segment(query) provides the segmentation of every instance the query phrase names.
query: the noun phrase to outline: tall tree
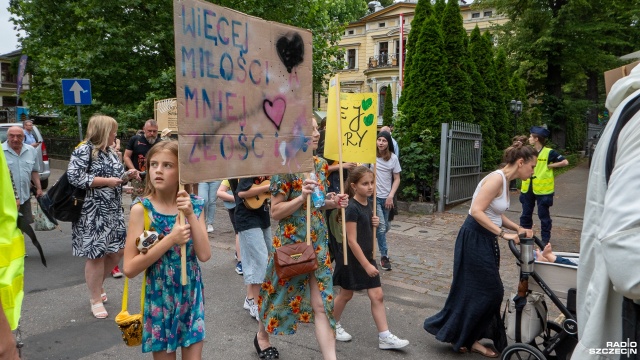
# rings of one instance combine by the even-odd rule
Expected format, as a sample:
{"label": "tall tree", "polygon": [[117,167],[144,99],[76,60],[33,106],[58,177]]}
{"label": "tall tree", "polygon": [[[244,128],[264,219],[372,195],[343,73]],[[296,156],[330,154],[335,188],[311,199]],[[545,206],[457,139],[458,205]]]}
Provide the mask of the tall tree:
{"label": "tall tree", "polygon": [[[592,102],[602,101],[601,90],[602,71],[615,66],[616,56],[637,50],[635,47],[639,41],[640,28],[638,24],[640,5],[637,0],[585,0],[575,1],[563,0],[541,1],[501,0],[475,0],[476,7],[494,7],[498,13],[506,16],[510,20],[499,27],[499,42],[506,48],[510,61],[518,66],[520,74],[526,74],[529,94],[542,100],[543,120],[552,129],[552,140],[561,147],[565,145],[567,112],[580,108],[573,106],[566,108],[565,96],[571,96],[564,91],[570,88],[580,88],[585,89],[578,96],[582,98],[587,95]],[[583,82],[580,86],[565,86],[571,83]]]}
{"label": "tall tree", "polygon": [[393,95],[391,85],[387,86],[385,97],[383,112],[383,125],[387,126],[391,126],[393,122]]}
{"label": "tall tree", "polygon": [[439,150],[437,143],[441,129],[441,123],[450,121],[451,117],[448,100],[450,96],[450,90],[447,84],[445,68],[447,60],[444,51],[444,45],[439,24],[433,16],[428,16],[421,28],[414,49],[411,71],[408,78],[405,82],[405,88],[402,96],[405,100],[402,105],[402,117],[395,125],[403,158],[403,172],[408,176],[403,176],[402,183],[405,188],[402,193],[416,193],[416,186],[422,189],[435,188],[434,183],[438,166]]}
{"label": "tall tree", "polygon": [[473,94],[472,103],[472,107],[476,122],[480,125],[483,137],[483,169],[487,170],[494,169],[500,160],[500,152],[498,148],[497,134],[494,122],[494,104],[491,100],[489,84],[485,83],[486,77],[486,70],[490,65],[485,54],[484,43],[479,28],[476,26],[472,32],[469,41],[469,50],[470,58],[472,90]]}
{"label": "tall tree", "polygon": [[471,100],[472,97],[468,61],[470,61],[466,45],[467,34],[463,26],[463,21],[457,1],[448,1],[442,17],[442,30],[444,42],[444,48],[447,59],[447,75],[448,83],[451,89],[451,97],[449,101],[451,108],[451,119],[454,121],[469,122],[474,122]]}
{"label": "tall tree", "polygon": [[[432,6],[430,0],[419,0],[414,11],[414,18],[412,19],[411,26],[406,45],[406,53],[404,67],[404,83],[408,82],[412,66],[412,58],[415,51],[415,44],[417,44],[418,38],[421,30],[420,29],[424,23],[424,20],[432,15]],[[401,96],[398,106],[401,106],[405,97]]]}
{"label": "tall tree", "polygon": [[[21,40],[24,52],[29,56],[33,79],[30,91],[24,94],[35,113],[56,112],[66,116],[73,132],[73,109],[61,105],[60,79],[68,77],[91,78],[94,104],[85,110],[84,114],[99,112],[118,117],[122,128],[139,126],[143,120],[153,116],[153,100],[175,96],[175,73],[173,19],[173,2],[169,0],[123,0],[117,1],[79,0],[62,2],[51,0],[12,0],[9,9],[13,15],[12,22],[26,35]],[[342,34],[345,24],[365,14],[366,6],[359,0],[242,0],[222,0],[218,3],[263,18],[313,30],[313,83],[315,92],[322,92],[325,78],[342,66],[341,50],[336,46]]]}
{"label": "tall tree", "polygon": [[511,90],[510,78],[512,73],[507,65],[506,54],[503,48],[499,48],[494,58],[495,74],[497,85],[497,90],[498,103],[496,107],[502,109],[502,115],[504,118],[504,130],[507,135],[507,139],[506,144],[501,144],[504,146],[510,146],[511,141],[507,140],[516,133],[516,127],[515,120],[509,121],[509,117],[513,118],[513,116],[509,114],[510,110],[510,101],[513,99],[523,102],[527,99],[515,98]]}
{"label": "tall tree", "polygon": [[439,23],[443,20],[442,19],[445,9],[447,3],[443,0],[435,0],[435,3],[433,8],[436,21]]}

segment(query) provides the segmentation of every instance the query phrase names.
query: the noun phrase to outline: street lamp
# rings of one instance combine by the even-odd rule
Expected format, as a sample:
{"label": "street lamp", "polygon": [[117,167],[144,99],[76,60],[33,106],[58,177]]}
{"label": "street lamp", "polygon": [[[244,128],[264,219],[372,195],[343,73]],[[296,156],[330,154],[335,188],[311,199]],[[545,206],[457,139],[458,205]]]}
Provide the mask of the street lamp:
{"label": "street lamp", "polygon": [[514,136],[518,135],[517,134],[517,119],[522,112],[522,103],[521,101],[511,100],[510,103],[510,110],[514,115]]}
{"label": "street lamp", "polygon": [[[510,110],[514,115],[514,123],[513,136],[515,137],[517,134],[517,119],[520,114],[521,114],[522,110],[522,102],[518,100],[511,100],[510,103]],[[510,182],[510,190],[513,191],[517,191],[516,181],[515,179]]]}

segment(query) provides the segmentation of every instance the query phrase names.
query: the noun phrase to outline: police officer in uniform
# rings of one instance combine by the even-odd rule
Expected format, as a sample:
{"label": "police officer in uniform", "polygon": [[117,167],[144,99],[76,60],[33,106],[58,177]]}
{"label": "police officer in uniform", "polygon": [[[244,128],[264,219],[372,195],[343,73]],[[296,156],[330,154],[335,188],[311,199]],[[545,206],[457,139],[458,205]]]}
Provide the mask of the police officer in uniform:
{"label": "police officer in uniform", "polygon": [[545,146],[546,142],[550,135],[549,129],[537,126],[533,126],[530,130],[529,142],[538,152],[537,164],[531,179],[522,182],[520,200],[522,207],[522,211],[520,219],[520,226],[526,229],[531,229],[533,224],[532,216],[534,207],[537,203],[538,209],[538,214],[541,224],[541,240],[546,244],[550,241],[550,237],[552,225],[549,209],[553,204],[554,188],[554,169],[569,165],[568,160],[556,151],[550,148]]}

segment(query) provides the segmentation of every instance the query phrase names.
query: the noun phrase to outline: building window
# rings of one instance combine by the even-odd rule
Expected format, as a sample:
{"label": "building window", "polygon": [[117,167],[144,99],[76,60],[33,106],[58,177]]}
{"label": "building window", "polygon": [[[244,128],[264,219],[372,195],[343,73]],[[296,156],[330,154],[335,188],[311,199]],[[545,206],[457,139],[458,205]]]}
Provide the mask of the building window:
{"label": "building window", "polygon": [[472,13],[472,18],[480,18],[480,13]]}
{"label": "building window", "polygon": [[356,49],[351,49],[347,50],[347,69],[355,69],[356,67]]}
{"label": "building window", "polygon": [[381,28],[385,27],[386,23],[385,25],[385,22],[381,22],[383,23],[379,23],[379,28]]}
{"label": "building window", "polygon": [[382,116],[384,111],[384,106],[387,89],[387,86],[382,86],[380,89],[378,102],[379,112],[379,116]]}
{"label": "building window", "polygon": [[348,35],[354,35],[355,33],[355,31],[353,30],[348,30]]}
{"label": "building window", "polygon": [[[400,45],[399,40],[395,40],[395,59],[397,62],[400,57]],[[403,65],[405,61],[406,49],[406,39],[403,38],[403,48],[402,46],[403,53],[402,57],[403,63]]]}
{"label": "building window", "polygon": [[492,11],[484,11],[483,16],[486,17],[491,17],[492,15]]}
{"label": "building window", "polygon": [[379,44],[379,65],[386,65],[388,61],[388,53],[389,55],[388,46],[388,42],[382,42],[380,43]]}

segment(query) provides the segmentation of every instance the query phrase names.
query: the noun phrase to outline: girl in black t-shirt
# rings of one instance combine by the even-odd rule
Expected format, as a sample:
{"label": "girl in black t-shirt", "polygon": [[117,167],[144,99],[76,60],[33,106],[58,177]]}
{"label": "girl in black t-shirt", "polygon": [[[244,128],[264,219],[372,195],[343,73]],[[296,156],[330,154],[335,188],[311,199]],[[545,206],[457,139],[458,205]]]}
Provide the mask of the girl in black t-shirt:
{"label": "girl in black t-shirt", "polygon": [[346,184],[350,198],[348,207],[346,209],[346,229],[348,244],[348,265],[344,265],[342,257],[336,257],[336,266],[333,277],[334,284],[342,287],[334,302],[334,316],[336,320],[336,340],[341,341],[349,341],[352,337],[342,327],[339,321],[342,313],[347,303],[352,297],[355,290],[366,290],[370,299],[373,318],[379,332],[379,349],[399,349],[409,345],[409,341],[400,339],[389,332],[387,322],[379,273],[373,254],[373,226],[379,226],[379,218],[373,215],[372,205],[367,199],[373,195],[374,184],[374,174],[369,168],[359,166],[350,171]]}

